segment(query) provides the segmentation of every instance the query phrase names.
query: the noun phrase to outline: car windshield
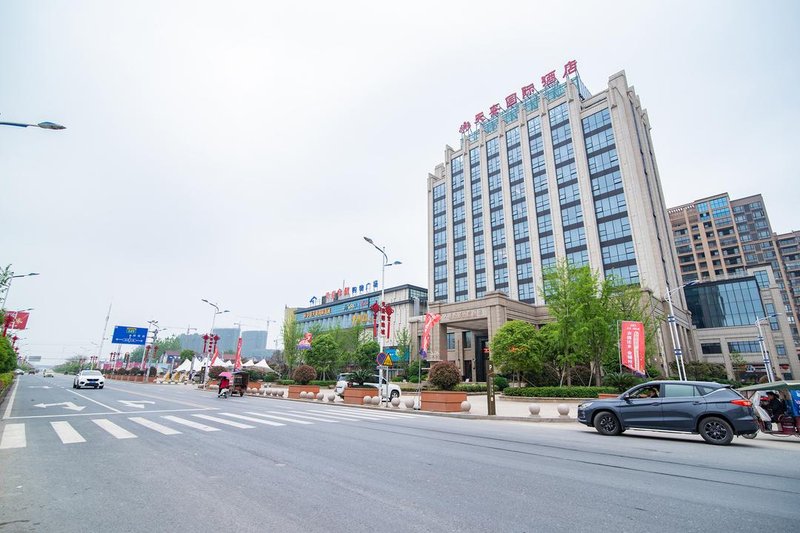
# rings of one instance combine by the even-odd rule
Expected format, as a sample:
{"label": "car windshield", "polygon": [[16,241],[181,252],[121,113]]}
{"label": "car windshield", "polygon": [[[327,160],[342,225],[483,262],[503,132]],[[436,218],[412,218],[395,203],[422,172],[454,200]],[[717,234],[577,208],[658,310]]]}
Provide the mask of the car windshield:
{"label": "car windshield", "polygon": [[84,375],[93,376],[100,376],[102,375],[101,372],[94,370],[90,370],[88,371],[84,371],[83,373]]}

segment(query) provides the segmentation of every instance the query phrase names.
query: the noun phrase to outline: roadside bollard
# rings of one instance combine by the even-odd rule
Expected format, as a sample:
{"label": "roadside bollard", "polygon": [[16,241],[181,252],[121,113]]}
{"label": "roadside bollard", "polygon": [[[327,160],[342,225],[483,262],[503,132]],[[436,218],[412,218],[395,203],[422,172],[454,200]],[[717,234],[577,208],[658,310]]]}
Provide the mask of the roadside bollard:
{"label": "roadside bollard", "polygon": [[317,400],[322,401],[324,398],[324,393],[320,392],[318,394],[317,392],[316,398]]}
{"label": "roadside bollard", "polygon": [[400,404],[400,399],[397,397],[393,398],[392,397],[391,404],[394,408],[398,408]]}
{"label": "roadside bollard", "polygon": [[540,406],[537,404],[529,404],[529,408],[530,416],[533,418],[540,418]]}
{"label": "roadside bollard", "polygon": [[372,398],[372,405],[379,406],[381,403],[381,397],[379,396],[377,396]]}
{"label": "roadside bollard", "polygon": [[467,413],[471,410],[471,406],[470,402],[465,400],[466,401],[461,402],[460,407],[461,412]]}
{"label": "roadside bollard", "polygon": [[335,394],[333,393],[329,393],[327,396],[327,401],[330,402],[334,402],[335,400]]}
{"label": "roadside bollard", "polygon": [[362,401],[363,405],[371,405],[372,400],[371,396],[364,396]]}
{"label": "roadside bollard", "polygon": [[404,399],[404,405],[406,409],[413,409],[415,400],[413,399],[415,398],[408,398]]}
{"label": "roadside bollard", "polygon": [[569,415],[570,407],[566,404],[558,404],[557,409],[558,412],[561,418],[567,418]]}

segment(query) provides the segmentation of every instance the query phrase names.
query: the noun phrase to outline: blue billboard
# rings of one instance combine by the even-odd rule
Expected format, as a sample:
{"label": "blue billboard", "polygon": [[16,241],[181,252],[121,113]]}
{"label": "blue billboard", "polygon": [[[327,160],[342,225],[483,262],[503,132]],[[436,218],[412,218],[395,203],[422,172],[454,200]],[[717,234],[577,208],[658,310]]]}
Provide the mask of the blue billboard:
{"label": "blue billboard", "polygon": [[146,344],[148,331],[148,328],[142,328],[123,326],[115,326],[112,338],[112,344],[125,344],[142,345]]}

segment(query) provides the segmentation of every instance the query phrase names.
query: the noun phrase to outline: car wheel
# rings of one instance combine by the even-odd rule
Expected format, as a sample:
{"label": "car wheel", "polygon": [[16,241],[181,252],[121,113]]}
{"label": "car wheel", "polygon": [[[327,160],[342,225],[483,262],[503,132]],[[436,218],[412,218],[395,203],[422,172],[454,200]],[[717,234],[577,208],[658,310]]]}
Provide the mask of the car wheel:
{"label": "car wheel", "polygon": [[719,445],[728,445],[732,440],[734,435],[733,430],[729,423],[721,418],[712,416],[703,419],[700,423],[699,431],[704,440],[710,444]]}
{"label": "car wheel", "polygon": [[595,416],[594,421],[594,427],[600,434],[610,436],[620,435],[621,431],[621,427],[618,418],[614,413],[607,411],[602,411]]}
{"label": "car wheel", "polygon": [[399,398],[400,394],[400,392],[398,391],[391,391],[390,395],[390,399],[392,399]]}
{"label": "car wheel", "polygon": [[97,388],[102,389],[105,387],[102,385]]}

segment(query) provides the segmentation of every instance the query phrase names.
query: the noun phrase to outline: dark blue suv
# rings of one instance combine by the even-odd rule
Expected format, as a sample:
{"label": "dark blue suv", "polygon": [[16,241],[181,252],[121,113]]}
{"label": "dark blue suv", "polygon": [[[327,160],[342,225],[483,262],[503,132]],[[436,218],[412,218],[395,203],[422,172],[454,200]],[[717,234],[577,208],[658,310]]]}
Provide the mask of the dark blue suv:
{"label": "dark blue suv", "polygon": [[754,433],[758,428],[755,411],[751,402],[726,385],[713,382],[681,381],[651,381],[632,388],[616,398],[588,401],[578,406],[578,421],[589,426],[593,426],[602,435],[618,435],[630,428],[698,433],[710,444],[728,445],[735,436]]}

